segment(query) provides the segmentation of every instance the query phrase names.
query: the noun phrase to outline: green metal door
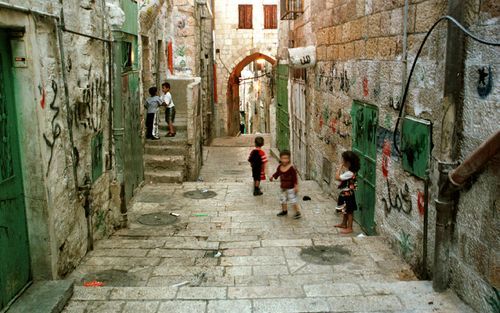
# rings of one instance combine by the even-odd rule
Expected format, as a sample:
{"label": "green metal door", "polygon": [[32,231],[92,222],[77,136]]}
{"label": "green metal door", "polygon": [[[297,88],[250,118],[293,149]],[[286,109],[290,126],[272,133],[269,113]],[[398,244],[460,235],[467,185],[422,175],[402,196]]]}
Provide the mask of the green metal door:
{"label": "green metal door", "polygon": [[356,198],[358,206],[358,210],[355,214],[355,219],[361,226],[365,232],[369,235],[375,234],[374,219],[375,205],[376,169],[376,152],[378,116],[378,111],[376,107],[358,101],[354,101],[352,107],[351,113],[353,120],[353,151],[357,153],[360,158],[361,166],[357,176],[358,184],[358,189],[356,192]]}
{"label": "green metal door", "polygon": [[143,180],[143,151],[141,135],[140,107],[139,88],[139,73],[136,71],[124,74],[122,83],[123,93],[122,97],[123,101],[125,124],[124,134],[125,156],[124,164],[125,194],[127,201],[131,199],[134,191]]}
{"label": "green metal door", "polygon": [[277,146],[280,151],[290,148],[289,147],[290,130],[289,123],[288,98],[288,82],[289,70],[287,65],[283,64],[279,64],[277,70],[277,108],[276,112],[277,138]]}
{"label": "green metal door", "polygon": [[0,310],[6,306],[10,300],[16,296],[30,280],[30,262],[26,220],[25,205],[23,195],[23,188],[18,139],[17,122],[14,101],[12,92],[11,57],[9,49],[10,45],[7,36],[0,32]]}

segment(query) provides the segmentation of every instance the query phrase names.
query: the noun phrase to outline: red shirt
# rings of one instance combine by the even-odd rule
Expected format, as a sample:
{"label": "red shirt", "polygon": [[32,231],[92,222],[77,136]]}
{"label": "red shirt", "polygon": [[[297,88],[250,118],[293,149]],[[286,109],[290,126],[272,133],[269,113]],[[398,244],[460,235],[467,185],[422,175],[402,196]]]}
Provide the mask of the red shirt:
{"label": "red shirt", "polygon": [[260,171],[261,175],[261,180],[265,180],[266,179],[265,170],[265,165],[268,161],[266,154],[263,150],[259,148],[255,148],[251,153],[248,160],[250,162],[253,169]]}
{"label": "red shirt", "polygon": [[297,172],[293,166],[289,166],[291,167],[286,171],[285,172],[281,171],[281,164],[277,169],[276,173],[273,174],[273,178],[276,179],[280,177],[281,184],[281,188],[284,189],[293,189],[298,183],[298,179]]}

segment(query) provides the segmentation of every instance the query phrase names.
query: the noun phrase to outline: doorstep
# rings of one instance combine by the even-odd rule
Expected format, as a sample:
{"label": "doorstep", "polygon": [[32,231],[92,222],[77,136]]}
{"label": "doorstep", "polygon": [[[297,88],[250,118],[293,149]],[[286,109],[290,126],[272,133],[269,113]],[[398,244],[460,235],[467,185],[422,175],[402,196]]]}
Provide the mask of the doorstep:
{"label": "doorstep", "polygon": [[6,313],[24,313],[28,312],[47,313],[59,313],[63,310],[73,293],[73,282],[68,280],[58,280],[54,281],[42,281],[33,283],[12,305],[7,311]]}

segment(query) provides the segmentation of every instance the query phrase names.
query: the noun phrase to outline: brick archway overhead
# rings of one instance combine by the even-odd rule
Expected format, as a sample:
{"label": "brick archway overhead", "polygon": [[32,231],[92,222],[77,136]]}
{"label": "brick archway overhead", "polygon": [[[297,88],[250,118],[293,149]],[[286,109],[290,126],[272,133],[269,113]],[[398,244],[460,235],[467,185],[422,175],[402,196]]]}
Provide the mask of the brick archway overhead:
{"label": "brick archway overhead", "polygon": [[250,63],[259,59],[264,59],[273,65],[277,64],[275,59],[264,54],[256,52],[244,58],[238,63],[234,66],[233,70],[230,75],[228,81],[228,85],[226,93],[227,109],[227,131],[228,135],[232,136],[236,135],[239,131],[240,120],[239,105],[239,79],[241,75],[242,70]]}
{"label": "brick archway overhead", "polygon": [[267,61],[273,65],[273,67],[276,63],[276,60],[273,58],[267,55],[260,53],[255,53],[246,57],[237,64],[234,68],[231,74],[231,77],[237,78],[241,75],[241,71],[250,63],[259,59],[263,59]]}

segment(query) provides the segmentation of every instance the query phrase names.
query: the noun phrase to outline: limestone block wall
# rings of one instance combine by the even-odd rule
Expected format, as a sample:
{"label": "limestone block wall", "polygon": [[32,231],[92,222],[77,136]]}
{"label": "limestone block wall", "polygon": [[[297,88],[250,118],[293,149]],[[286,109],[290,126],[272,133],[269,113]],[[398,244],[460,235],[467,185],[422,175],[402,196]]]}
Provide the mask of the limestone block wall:
{"label": "limestone block wall", "polygon": [[[218,100],[216,110],[215,125],[218,125],[217,134],[224,135],[227,131],[227,107],[226,96],[229,76],[236,65],[249,55],[256,53],[261,53],[269,56],[275,59],[277,48],[278,38],[276,29],[264,29],[264,4],[278,4],[278,0],[261,0],[253,1],[245,0],[227,1],[215,0],[215,47],[220,52],[216,54],[217,72],[217,84]],[[238,7],[239,4],[249,4],[253,5],[253,29],[238,29],[238,20],[239,22]]]}
{"label": "limestone block wall", "polygon": [[[451,258],[452,285],[456,292],[480,312],[494,312],[488,300],[497,300],[493,288],[500,288],[499,259],[499,243],[500,233],[498,212],[500,208],[499,177],[500,159],[491,160],[483,171],[473,179],[474,184],[461,191],[455,225],[454,241]],[[461,154],[459,162],[463,160],[488,137],[499,129],[500,111],[500,78],[498,74],[500,49],[483,45],[468,39],[466,45],[465,79],[463,124],[464,129],[461,140]],[[472,32],[482,38],[486,38],[492,41],[500,41],[500,10],[496,1],[468,1],[467,21]]]}
{"label": "limestone block wall", "polygon": [[[108,84],[109,71],[106,45],[102,42],[66,33],[62,36],[64,59],[60,53],[55,20],[25,14],[6,9],[0,9],[2,28],[24,26],[25,32],[22,38],[27,52],[27,67],[14,69],[14,77],[16,105],[20,108],[18,119],[23,170],[33,275],[35,279],[63,277],[76,266],[86,253],[88,232],[84,206],[85,198],[74,188],[85,185],[86,177],[92,178],[92,140],[102,134],[102,144],[97,155],[102,158],[102,174],[92,180],[90,194],[93,226],[91,230],[96,240],[108,235],[121,224],[119,190],[115,182],[109,119],[110,115],[110,90]],[[64,1],[66,28],[104,38],[110,37],[104,1],[74,1]],[[19,6],[59,15],[59,1],[21,1],[14,1]],[[76,177],[72,167],[76,166]],[[62,75],[64,70],[66,85]]]}
{"label": "limestone block wall", "polygon": [[149,88],[155,86],[160,90],[161,83],[166,79],[166,74],[168,70],[168,65],[167,54],[168,44],[171,40],[172,30],[172,5],[166,0],[148,0],[139,5],[143,8],[139,12],[140,17],[139,19],[140,33],[141,37],[139,43],[139,49],[140,57],[142,61],[141,65],[143,94],[147,97]]}
{"label": "limestone block wall", "polygon": [[[404,1],[369,1],[329,0],[325,1],[305,0],[305,14],[293,22],[280,22],[280,37],[279,58],[286,61],[286,49],[291,41],[296,46],[316,45],[318,61],[316,66],[307,70],[307,108],[308,176],[321,184],[323,188],[336,196],[336,186],[323,181],[323,166],[325,159],[333,165],[329,174],[332,178],[342,152],[352,148],[352,119],[350,114],[353,100],[359,100],[376,106],[378,110],[376,191],[375,222],[378,233],[387,236],[395,248],[418,272],[422,272],[422,243],[423,212],[418,200],[424,189],[424,182],[402,170],[401,160],[394,151],[392,139],[402,94],[402,86],[425,34],[435,21],[447,11],[447,0],[422,0],[409,2],[407,23],[408,29],[407,64],[403,58]],[[461,194],[455,223],[452,256],[452,285],[462,298],[483,313],[494,310],[486,302],[493,294],[493,287],[498,288],[498,227],[492,226],[498,224],[498,180],[494,173],[498,164],[492,163],[478,176],[475,185]],[[434,200],[437,196],[437,159],[441,135],[441,121],[445,111],[442,104],[446,45],[446,27],[444,22],[431,36],[419,60],[411,82],[406,107],[406,114],[431,121],[433,146],[430,168],[431,182],[430,190],[428,255],[426,272],[432,275],[435,222]],[[487,47],[467,40],[465,101],[463,118],[458,117],[463,126],[460,150],[462,160],[489,135],[498,129],[499,112],[496,69],[498,57],[498,48]],[[466,1],[466,9],[469,27],[475,32],[493,41],[498,41],[498,6],[489,1]],[[402,201],[401,206],[385,208],[384,202],[389,203],[389,191],[393,203],[396,194],[402,192],[408,195],[408,201]],[[387,178],[382,171],[382,157],[389,159]]]}
{"label": "limestone block wall", "polygon": [[173,45],[173,54],[174,76],[196,76],[199,71],[199,45],[200,39],[199,22],[197,14],[197,7],[194,0],[173,0],[172,3],[171,22],[171,33]]}

